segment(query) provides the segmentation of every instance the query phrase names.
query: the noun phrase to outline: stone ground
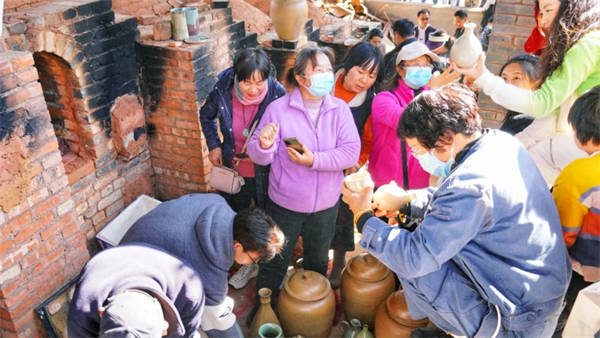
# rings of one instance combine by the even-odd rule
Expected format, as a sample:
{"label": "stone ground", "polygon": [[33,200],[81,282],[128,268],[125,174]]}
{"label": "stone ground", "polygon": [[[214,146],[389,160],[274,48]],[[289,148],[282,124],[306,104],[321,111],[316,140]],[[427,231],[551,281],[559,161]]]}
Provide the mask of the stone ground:
{"label": "stone ground", "polygon": [[[256,278],[252,278],[244,288],[237,290],[230,287],[229,292],[229,296],[234,299],[235,305],[234,313],[237,315],[237,321],[241,328],[245,337],[248,333],[248,328],[246,325],[246,319],[248,314],[254,306],[254,297],[256,293]],[[336,313],[334,321],[334,325],[328,338],[338,338],[342,337],[342,332],[338,324],[343,320],[347,320],[342,315],[341,300],[339,290],[335,291],[336,301]],[[347,253],[347,260],[355,256],[366,252],[357,244],[360,238],[360,234],[355,235],[356,250]],[[333,252],[331,249],[330,252],[329,272],[331,271]],[[203,338],[207,337],[203,332],[202,334]],[[294,269],[294,267],[290,265],[289,269]]]}

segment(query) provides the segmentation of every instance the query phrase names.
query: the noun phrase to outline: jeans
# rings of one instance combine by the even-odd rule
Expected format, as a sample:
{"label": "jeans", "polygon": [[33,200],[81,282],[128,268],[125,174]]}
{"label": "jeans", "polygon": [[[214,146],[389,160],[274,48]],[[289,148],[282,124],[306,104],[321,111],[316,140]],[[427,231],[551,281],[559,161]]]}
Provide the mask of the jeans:
{"label": "jeans", "polygon": [[[304,254],[303,265],[304,270],[316,271],[326,277],[329,259],[328,252],[335,230],[335,224],[338,205],[325,210],[313,213],[299,213],[284,208],[269,200],[266,207],[266,211],[273,219],[285,235],[287,242],[279,254],[274,257],[270,262],[261,265],[257,278],[257,290],[266,287],[272,290],[273,294],[276,294],[284,278],[297,241],[299,236],[303,236],[303,250]],[[272,303],[276,297],[272,297]],[[257,301],[256,306],[261,304]]]}
{"label": "jeans", "polygon": [[221,193],[228,201],[229,206],[231,207],[233,211],[237,213],[244,209],[256,204],[256,197],[257,193],[256,188],[256,178],[248,178],[244,177],[245,185],[241,189],[239,193],[231,195],[223,193]]}
{"label": "jeans", "polygon": [[332,242],[330,248],[334,250],[345,251],[355,251],[354,234],[354,215],[347,204],[340,199],[340,198],[336,220],[336,225],[335,234]]}

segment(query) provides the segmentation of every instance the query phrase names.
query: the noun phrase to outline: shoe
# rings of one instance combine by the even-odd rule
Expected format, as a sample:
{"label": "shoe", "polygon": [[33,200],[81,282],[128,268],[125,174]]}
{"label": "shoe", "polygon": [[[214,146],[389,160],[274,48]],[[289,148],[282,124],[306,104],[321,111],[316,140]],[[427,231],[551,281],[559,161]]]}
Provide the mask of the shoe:
{"label": "shoe", "polygon": [[418,328],[420,329],[413,330],[410,335],[410,338],[452,338],[452,336],[441,330],[437,329]]}
{"label": "shoe", "polygon": [[251,265],[244,265],[230,278],[228,283],[235,289],[240,289],[244,287],[248,284],[249,280],[257,276],[259,268],[255,263]]}

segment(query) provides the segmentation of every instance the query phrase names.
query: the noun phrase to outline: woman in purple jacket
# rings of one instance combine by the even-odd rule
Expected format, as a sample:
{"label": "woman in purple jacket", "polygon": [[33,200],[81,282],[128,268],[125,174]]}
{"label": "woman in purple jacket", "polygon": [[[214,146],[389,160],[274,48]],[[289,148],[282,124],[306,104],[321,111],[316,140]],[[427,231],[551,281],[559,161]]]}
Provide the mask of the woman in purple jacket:
{"label": "woman in purple jacket", "polygon": [[[326,48],[308,47],[298,53],[294,68],[288,72],[287,83],[295,86],[291,93],[271,103],[268,107],[256,131],[249,142],[247,151],[253,162],[260,165],[271,165],[266,210],[280,227],[289,241],[280,254],[268,263],[261,266],[257,280],[257,290],[267,287],[276,293],[282,283],[298,237],[302,234],[304,254],[303,268],[327,275],[329,245],[334,235],[338,202],[344,170],[355,165],[358,161],[361,146],[360,139],[351,111],[345,102],[330,95],[334,83],[332,50]],[[297,138],[300,144],[296,149],[286,146],[287,138]],[[250,324],[260,303],[258,303],[247,319]]]}

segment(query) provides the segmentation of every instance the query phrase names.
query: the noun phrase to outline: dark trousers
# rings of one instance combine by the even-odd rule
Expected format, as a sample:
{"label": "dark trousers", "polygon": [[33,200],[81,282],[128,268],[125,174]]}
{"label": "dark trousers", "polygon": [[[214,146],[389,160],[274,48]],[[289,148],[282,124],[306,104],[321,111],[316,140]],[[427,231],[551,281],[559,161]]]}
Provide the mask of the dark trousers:
{"label": "dark trousers", "polygon": [[[282,251],[269,262],[260,266],[257,278],[257,290],[266,287],[272,290],[273,294],[276,294],[284,278],[297,241],[299,236],[303,236],[303,250],[304,254],[303,269],[314,271],[326,276],[329,261],[328,252],[335,230],[335,224],[338,206],[314,213],[299,213],[284,208],[269,200],[266,207],[266,211],[273,219],[283,232],[287,240],[287,244],[283,247]],[[275,297],[271,297],[274,302]],[[259,305],[258,301],[255,306]]]}
{"label": "dark trousers", "polygon": [[336,221],[336,227],[335,234],[330,247],[331,249],[341,251],[355,251],[354,234],[354,215],[347,204],[340,198]]}
{"label": "dark trousers", "polygon": [[566,304],[559,318],[555,333],[553,336],[554,337],[558,338],[562,336],[562,332],[565,326],[574,304],[578,294],[581,290],[591,285],[593,282],[586,282],[583,276],[573,270],[570,283],[566,293],[565,300]]}
{"label": "dark trousers", "polygon": [[256,204],[256,198],[257,194],[256,187],[256,182],[255,178],[248,178],[244,177],[245,185],[241,189],[239,193],[233,195],[222,193],[221,194],[228,202],[233,211],[237,213],[244,209]]}

